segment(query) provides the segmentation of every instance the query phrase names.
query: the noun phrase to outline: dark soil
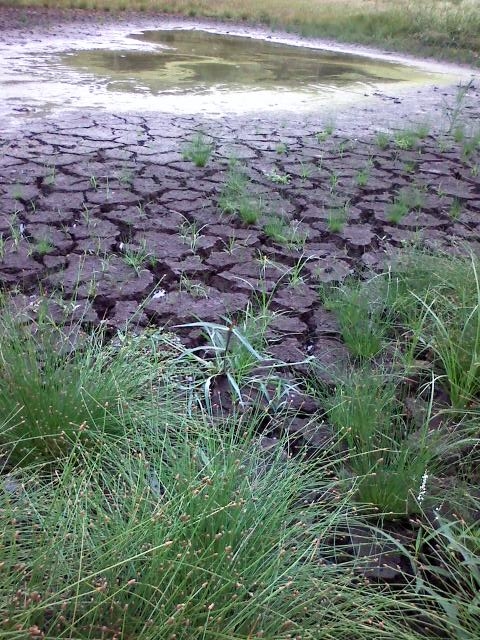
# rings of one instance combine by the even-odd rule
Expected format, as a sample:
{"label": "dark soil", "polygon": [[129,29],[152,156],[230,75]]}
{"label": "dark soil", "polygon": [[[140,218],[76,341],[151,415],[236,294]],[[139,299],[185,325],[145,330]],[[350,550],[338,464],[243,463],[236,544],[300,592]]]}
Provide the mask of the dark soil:
{"label": "dark soil", "polygon": [[[258,118],[201,122],[193,117],[123,115],[84,113],[66,115],[62,121],[47,119],[26,121],[22,130],[6,132],[1,139],[0,174],[0,231],[3,240],[0,273],[3,288],[35,298],[41,293],[62,292],[62,297],[83,305],[89,298],[96,315],[89,314],[89,322],[103,322],[118,329],[156,292],[162,290],[138,312],[137,321],[168,326],[197,319],[213,320],[238,311],[261,289],[271,295],[271,308],[286,314],[272,328],[272,332],[289,339],[287,343],[304,354],[306,345],[325,340],[324,331],[331,332],[332,319],[325,319],[317,293],[318,283],[338,283],[350,274],[381,269],[390,256],[407,243],[420,242],[449,252],[459,239],[478,252],[480,235],[480,185],[478,148],[470,157],[462,156],[461,146],[449,140],[449,151],[440,151],[438,137],[417,140],[415,150],[401,151],[392,141],[386,150],[380,150],[368,131],[363,139],[352,139],[336,131],[324,141],[317,140],[315,124],[269,122]],[[246,190],[262,193],[267,212],[255,225],[244,225],[235,214],[223,214],[217,203],[227,176],[231,142],[248,152],[246,171],[251,181]],[[214,140],[214,153],[204,169],[184,160],[181,152],[186,142],[201,127]],[[269,240],[262,227],[270,215],[282,216],[290,230],[296,228],[297,245]],[[407,211],[396,224],[389,218],[393,201],[409,189],[421,194],[421,204]],[[345,218],[339,230],[332,232],[329,220],[341,210]],[[288,184],[276,184],[265,175],[273,170],[279,175],[288,175]],[[293,270],[302,258],[305,262],[300,283],[293,279]],[[287,141],[289,146],[284,154],[269,149]],[[358,185],[358,171],[368,172],[367,184]]]}

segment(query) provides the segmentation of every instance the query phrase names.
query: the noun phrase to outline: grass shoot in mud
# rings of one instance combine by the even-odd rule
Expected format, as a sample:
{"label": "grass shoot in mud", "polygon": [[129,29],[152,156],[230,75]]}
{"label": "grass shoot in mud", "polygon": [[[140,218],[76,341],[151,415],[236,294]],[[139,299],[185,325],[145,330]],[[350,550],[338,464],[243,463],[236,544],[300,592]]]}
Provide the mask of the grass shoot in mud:
{"label": "grass shoot in mud", "polygon": [[273,241],[299,251],[301,251],[304,246],[307,239],[307,235],[306,232],[302,232],[299,227],[299,223],[295,224],[288,221],[283,217],[273,215],[267,217],[263,226],[263,232],[265,236]]}
{"label": "grass shoot in mud", "polygon": [[262,197],[249,188],[251,183],[247,174],[246,167],[240,164],[234,157],[229,163],[227,177],[220,194],[218,202],[219,207],[222,212],[228,214],[235,214],[246,225],[255,225],[266,212],[266,205]]}
{"label": "grass shoot in mud", "polygon": [[332,233],[341,233],[344,227],[348,220],[349,214],[349,202],[347,202],[342,206],[337,207],[333,207],[328,211],[327,222],[327,229]]}
{"label": "grass shoot in mud", "polygon": [[213,152],[213,146],[211,142],[208,142],[206,137],[202,132],[198,132],[184,147],[183,152],[183,159],[192,161],[197,167],[205,167]]}
{"label": "grass shoot in mud", "polygon": [[362,169],[358,171],[355,177],[356,184],[360,187],[364,187],[367,186],[369,180],[370,174],[370,167],[367,166]]}
{"label": "grass shoot in mud", "polygon": [[37,254],[41,256],[45,255],[51,252],[54,248],[50,241],[46,239],[40,239],[35,243],[34,243],[31,249],[31,254]]}
{"label": "grass shoot in mud", "polygon": [[156,261],[155,257],[147,248],[145,239],[137,246],[124,245],[122,248],[124,261],[128,266],[132,267],[137,275],[138,276],[142,270],[149,264],[154,265]]}

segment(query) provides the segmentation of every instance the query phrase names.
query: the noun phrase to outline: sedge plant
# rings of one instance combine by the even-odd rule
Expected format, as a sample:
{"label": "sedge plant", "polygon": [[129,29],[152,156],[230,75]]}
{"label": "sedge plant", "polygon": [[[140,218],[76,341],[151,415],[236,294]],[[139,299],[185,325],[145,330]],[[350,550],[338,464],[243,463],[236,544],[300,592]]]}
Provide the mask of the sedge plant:
{"label": "sedge plant", "polygon": [[105,346],[101,330],[94,330],[89,334],[83,334],[78,325],[68,335],[41,313],[37,323],[25,324],[5,305],[0,311],[0,422],[3,426],[0,431],[0,444],[10,463],[52,462],[68,454],[78,442],[94,447],[105,437],[115,438],[122,434],[122,420],[127,419],[129,401],[136,399],[140,401],[155,378],[154,360],[145,358],[127,345],[117,348]]}
{"label": "sedge plant", "polygon": [[[5,517],[0,557],[2,576],[0,605],[3,621],[2,634],[14,640],[29,637],[93,639],[166,640],[174,637],[198,639],[264,637],[281,640],[300,635],[307,640],[336,637],[357,625],[362,638],[375,638],[376,628],[363,630],[365,611],[374,616],[387,609],[387,604],[358,593],[352,583],[353,561],[336,564],[334,551],[328,543],[335,531],[354,523],[357,517],[345,498],[330,506],[326,500],[308,501],[303,497],[315,493],[327,496],[335,481],[327,478],[321,465],[284,458],[282,440],[276,450],[264,451],[253,436],[256,425],[235,420],[219,429],[198,415],[191,416],[175,394],[164,388],[157,398],[157,413],[138,428],[125,425],[125,437],[88,454],[79,442],[49,479],[32,468],[17,476],[14,469],[9,476],[9,490],[0,492],[0,505]],[[334,616],[322,602],[341,603]]]}

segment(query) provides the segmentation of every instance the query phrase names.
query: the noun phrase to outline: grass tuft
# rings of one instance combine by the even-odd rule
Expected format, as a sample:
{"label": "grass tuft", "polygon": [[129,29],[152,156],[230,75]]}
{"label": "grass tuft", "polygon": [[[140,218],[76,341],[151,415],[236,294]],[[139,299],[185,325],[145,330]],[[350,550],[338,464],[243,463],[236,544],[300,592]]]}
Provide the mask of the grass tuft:
{"label": "grass tuft", "polygon": [[106,438],[123,436],[123,423],[128,420],[128,401],[141,398],[148,392],[155,378],[155,362],[151,358],[147,361],[128,346],[117,348],[104,346],[102,332],[96,331],[86,335],[77,326],[67,335],[46,319],[32,325],[25,324],[5,307],[0,312],[0,435],[1,446],[7,453],[9,463],[54,462],[65,456],[79,445],[94,448]]}

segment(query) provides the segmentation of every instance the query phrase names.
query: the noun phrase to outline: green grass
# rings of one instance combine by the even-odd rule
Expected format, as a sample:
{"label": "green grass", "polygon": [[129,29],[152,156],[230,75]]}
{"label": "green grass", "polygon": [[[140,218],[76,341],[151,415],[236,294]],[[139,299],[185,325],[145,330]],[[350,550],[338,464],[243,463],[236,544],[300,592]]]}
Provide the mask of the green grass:
{"label": "green grass", "polygon": [[357,172],[355,179],[357,185],[362,188],[366,186],[367,186],[370,176],[370,172],[369,167],[365,167]]}
{"label": "green grass", "polygon": [[233,404],[244,409],[248,404],[253,405],[260,400],[263,407],[270,406],[276,410],[283,405],[289,394],[296,386],[296,382],[280,376],[276,373],[285,369],[284,363],[266,356],[267,344],[266,334],[274,316],[268,307],[272,296],[265,293],[258,292],[243,312],[232,318],[225,318],[225,323],[217,323],[197,321],[181,327],[201,329],[206,340],[206,344],[199,347],[185,348],[180,344],[174,345],[179,353],[179,361],[193,362],[197,366],[196,374],[191,376],[193,390],[199,394],[199,401],[212,413],[212,389],[219,385],[227,388],[229,397]]}
{"label": "green grass", "polygon": [[396,132],[394,136],[394,143],[396,147],[400,150],[405,151],[412,150],[415,148],[418,138],[418,137],[415,131],[406,129]]}
{"label": "green grass", "polygon": [[[288,638],[293,631],[307,638],[325,637],[362,616],[348,594],[353,592],[350,563],[338,565],[327,560],[335,554],[325,541],[355,516],[346,498],[330,508],[322,502],[306,502],[302,497],[334,487],[336,481],[326,478],[321,464],[289,459],[282,453],[286,442],[271,450],[262,449],[255,434],[258,426],[255,414],[215,425],[183,392],[178,360],[172,356],[169,363],[154,360],[163,340],[122,336],[117,347],[102,345],[99,340],[73,355],[60,355],[59,346],[47,332],[44,342],[26,330],[15,333],[9,324],[9,341],[2,335],[2,399],[15,412],[21,388],[30,390],[21,397],[23,420],[13,429],[10,415],[2,414],[2,452],[7,453],[0,495],[3,545],[0,549],[2,634],[10,638],[40,635],[47,638],[157,638],[243,638],[260,633],[263,637]],[[347,602],[336,618],[316,607],[319,593],[332,598],[335,592]],[[37,453],[30,461],[23,455],[26,446]],[[36,386],[42,388],[45,398],[36,395]],[[39,465],[45,460],[55,464],[49,467]],[[48,434],[38,431],[41,422]],[[162,353],[171,346],[164,341]],[[320,578],[318,554],[322,557]],[[61,416],[55,409],[62,405]]]}
{"label": "green grass", "polygon": [[323,401],[330,423],[334,426],[339,444],[344,444],[347,449],[347,467],[353,471],[352,482],[357,500],[362,503],[371,505],[384,514],[405,514],[419,511],[418,498],[422,477],[433,464],[433,449],[427,439],[428,427],[426,422],[417,433],[415,441],[409,439],[409,429],[400,404],[395,383],[370,367],[351,372],[339,381],[333,393],[324,395]]}
{"label": "green grass", "polygon": [[324,142],[333,134],[334,130],[334,125],[331,123],[327,123],[324,129],[318,132],[317,132],[315,136],[318,142]]}
{"label": "green grass", "polygon": [[272,216],[267,217],[263,226],[263,231],[266,237],[278,243],[283,244],[293,249],[301,250],[307,239],[306,233],[299,229],[299,223],[296,221],[289,221],[280,216],[270,215]]}
{"label": "green grass", "polygon": [[235,159],[231,159],[229,162],[226,178],[219,197],[219,206],[222,212],[228,214],[237,212],[239,201],[246,196],[248,186],[250,182],[246,173],[245,167]]}
{"label": "green grass", "polygon": [[[320,386],[323,410],[336,435],[334,444],[313,459],[300,453],[289,458],[290,440],[285,434],[268,450],[259,444],[267,412],[245,404],[240,411],[218,416],[207,403],[208,378],[230,374],[236,388],[250,397],[253,384],[260,391],[270,389],[283,364],[263,360],[270,317],[268,300],[260,303],[230,324],[195,323],[209,334],[209,349],[186,349],[175,337],[156,330],[139,335],[125,333],[106,343],[100,333],[80,336],[75,345],[41,312],[42,320],[29,326],[5,303],[1,314],[0,475],[0,507],[2,531],[0,603],[3,637],[18,640],[28,637],[127,640],[269,638],[279,640],[295,637],[309,640],[398,638],[402,640],[424,639],[415,619],[435,637],[434,628],[448,629],[451,638],[474,640],[478,634],[478,527],[468,513],[477,513],[468,496],[458,506],[463,519],[443,515],[444,491],[439,502],[431,492],[439,470],[438,439],[428,429],[437,377],[429,385],[430,408],[421,424],[410,422],[404,411],[402,374],[371,362],[346,372],[333,386]],[[415,274],[409,262],[395,264],[389,274],[372,278],[361,285],[377,323],[391,307],[400,323],[416,308],[419,312],[444,289],[469,304],[478,286],[465,277],[474,260],[423,255],[423,263],[414,255]],[[374,564],[381,541],[392,545],[413,570],[403,584],[378,587],[363,577],[363,567]],[[416,540],[406,546],[379,527],[386,518],[416,514]],[[461,437],[473,453],[464,471],[467,482],[474,478],[478,455],[478,413],[469,407]],[[360,285],[350,284],[330,295],[355,306]],[[349,534],[360,529],[372,551],[358,554],[352,551]],[[275,403],[275,425],[292,418],[281,403]],[[428,513],[437,513],[438,523],[431,527]],[[423,511],[423,506],[437,506],[438,511]],[[290,380],[287,396],[298,382]]]}
{"label": "green grass", "polygon": [[390,143],[390,136],[385,132],[380,131],[376,133],[375,140],[376,145],[382,150],[383,150],[387,149]]}
{"label": "green grass", "polygon": [[449,212],[449,216],[450,216],[452,220],[457,220],[461,215],[463,210],[463,206],[461,201],[459,199],[455,198],[454,198],[450,207]]}
{"label": "green grass", "polygon": [[[478,421],[480,330],[480,294],[478,258],[467,254],[452,256],[430,253],[417,248],[403,251],[387,272],[362,281],[352,280],[334,288],[324,287],[320,294],[323,304],[336,315],[343,340],[352,356],[352,369],[343,374],[336,369],[334,389],[321,382],[325,373],[320,364],[314,366],[313,386],[319,392],[329,423],[335,427],[339,446],[343,444],[357,500],[373,505],[383,513],[405,513],[418,511],[424,499],[426,477],[440,473],[448,452],[460,451],[478,438]],[[445,423],[455,422],[455,430],[444,429],[430,430],[429,423],[437,395],[442,390],[448,401],[441,411]],[[475,464],[465,462],[466,477],[473,481]],[[411,413],[412,401],[414,407],[424,407]]]}
{"label": "green grass", "polygon": [[462,156],[464,160],[468,160],[474,155],[476,151],[480,149],[480,128],[476,127],[466,132],[465,136],[462,140]]}
{"label": "green grass", "polygon": [[327,220],[327,229],[332,233],[341,233],[344,227],[348,220],[349,210],[349,203],[347,203],[342,207],[336,207],[329,210]]}
{"label": "green grass", "polygon": [[265,204],[261,196],[249,190],[250,182],[246,171],[246,167],[239,163],[236,159],[232,159],[229,163],[226,179],[219,196],[218,203],[220,210],[224,213],[237,215],[242,222],[247,225],[251,225],[256,224],[265,212]]}
{"label": "green grass", "polygon": [[478,258],[472,255],[447,256],[414,249],[404,251],[388,273],[363,282],[346,283],[338,288],[322,291],[324,304],[336,313],[344,341],[352,355],[365,362],[379,355],[385,346],[403,340],[402,335],[409,334],[408,351],[402,346],[403,353],[421,353],[433,362],[438,384],[444,387],[449,395],[453,409],[463,410],[476,401],[480,388],[480,287]]}
{"label": "green grass", "polygon": [[[246,431],[227,434],[181,412],[178,402],[171,406],[165,396],[154,420],[142,422],[141,429],[125,429],[125,438],[86,457],[81,447],[71,452],[84,463],[77,468],[71,458],[64,461],[51,478],[39,475],[33,467],[21,480],[28,509],[13,495],[1,492],[2,512],[7,514],[1,556],[3,571],[2,587],[3,635],[20,639],[37,627],[49,638],[113,638],[170,639],[173,635],[186,638],[244,638],[262,632],[266,637],[287,638],[289,632],[301,632],[305,638],[319,637],[341,620],[329,621],[330,616],[315,608],[319,593],[349,591],[350,572],[332,565],[322,568],[321,587],[317,580],[318,564],[312,558],[326,545],[317,543],[347,519],[348,507],[327,511],[322,504],[303,506],[301,495],[324,485],[318,466],[284,460],[280,450],[265,453]],[[15,487],[14,474],[9,485]]]}
{"label": "green grass", "polygon": [[182,239],[185,243],[189,245],[193,253],[196,253],[198,244],[202,236],[202,232],[206,225],[199,227],[195,221],[191,223],[186,217],[181,225],[180,224],[179,234]]}
{"label": "green grass", "polygon": [[202,132],[198,132],[183,148],[183,158],[192,162],[198,167],[205,167],[213,152],[213,144],[207,141],[206,137]]}
{"label": "green grass", "polygon": [[[413,561],[423,568],[417,576],[416,582],[420,594],[433,599],[442,615],[444,628],[449,638],[475,640],[480,634],[480,606],[478,595],[480,588],[480,529],[477,522],[467,523],[462,517],[457,515],[448,517],[437,511],[433,522],[426,525],[420,535],[418,549],[430,549],[429,555],[421,552]],[[480,506],[478,499],[470,495],[463,506],[473,513],[477,513]]]}
{"label": "green grass", "polygon": [[265,207],[263,201],[260,197],[251,196],[247,196],[238,200],[238,205],[237,212],[238,216],[243,223],[247,225],[252,225],[257,223],[265,211]]}
{"label": "green grass", "polygon": [[49,253],[53,250],[54,246],[46,239],[40,239],[32,245],[31,250],[31,254],[37,254],[41,256],[45,255]]}
{"label": "green grass", "polygon": [[405,216],[409,214],[412,210],[420,210],[423,203],[423,198],[421,193],[418,189],[412,188],[402,188],[395,196],[393,202],[387,209],[387,220],[394,224],[399,224]]}
{"label": "green grass", "polygon": [[321,294],[326,308],[333,311],[338,318],[343,340],[352,354],[362,360],[368,360],[376,356],[382,349],[392,325],[392,318],[386,306],[384,280],[377,277],[365,283],[350,281],[330,290],[326,289]]}
{"label": "green grass", "polygon": [[450,394],[453,407],[461,409],[466,407],[480,391],[479,374],[480,370],[480,294],[478,258],[473,256],[457,257],[415,252],[403,256],[399,263],[395,274],[399,284],[395,296],[394,304],[407,328],[411,330],[418,347],[434,355],[441,381]]}
{"label": "green grass", "polygon": [[266,221],[263,227],[263,230],[266,236],[275,242],[284,243],[286,242],[288,235],[289,228],[287,223],[283,217],[277,216],[270,216]]}
{"label": "green grass", "polygon": [[275,184],[281,184],[286,185],[290,183],[291,177],[289,174],[285,174],[279,173],[274,169],[271,171],[266,173],[265,176]]}
{"label": "green grass", "polygon": [[123,423],[128,421],[128,403],[130,399],[141,399],[155,379],[155,359],[137,358],[133,350],[125,347],[119,349],[103,347],[101,334],[97,331],[84,336],[78,327],[68,336],[46,319],[33,326],[25,325],[12,317],[10,313],[2,311],[0,319],[0,444],[8,449],[8,463],[51,462],[67,454],[79,444],[94,448],[105,437],[118,437],[123,435]]}
{"label": "green grass", "polygon": [[133,268],[138,277],[140,273],[146,266],[155,264],[156,260],[155,256],[149,252],[146,246],[146,241],[144,241],[137,247],[131,246],[123,247],[123,252],[122,256],[125,263],[132,268]]}

